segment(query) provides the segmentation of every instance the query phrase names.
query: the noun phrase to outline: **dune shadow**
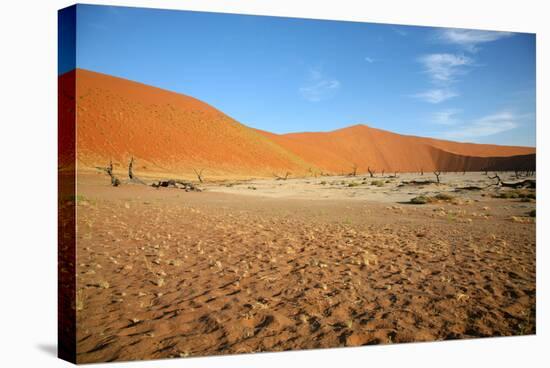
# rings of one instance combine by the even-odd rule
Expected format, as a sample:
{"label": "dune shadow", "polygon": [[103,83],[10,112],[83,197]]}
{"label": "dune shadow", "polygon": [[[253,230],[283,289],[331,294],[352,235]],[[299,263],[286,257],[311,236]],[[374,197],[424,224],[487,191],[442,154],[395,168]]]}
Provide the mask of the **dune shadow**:
{"label": "dune shadow", "polygon": [[57,345],[55,344],[47,344],[49,343],[43,344],[41,343],[36,346],[38,349],[46,353],[55,357],[57,357]]}

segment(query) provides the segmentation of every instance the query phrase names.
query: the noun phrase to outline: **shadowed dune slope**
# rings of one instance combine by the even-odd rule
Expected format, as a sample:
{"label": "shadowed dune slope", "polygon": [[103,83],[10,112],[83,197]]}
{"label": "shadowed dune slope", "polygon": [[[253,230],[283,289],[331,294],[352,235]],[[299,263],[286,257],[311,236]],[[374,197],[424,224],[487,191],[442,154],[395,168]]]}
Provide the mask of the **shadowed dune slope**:
{"label": "shadowed dune slope", "polygon": [[[360,172],[366,172],[369,166],[378,172],[433,170],[438,169],[446,171],[493,169],[532,168],[535,161],[535,148],[459,143],[397,134],[361,125],[357,125],[331,132],[275,134],[247,127],[206,103],[191,97],[135,82],[86,70],[78,69],[58,77],[62,86],[76,77],[76,129],[77,161],[80,169],[107,165],[112,159],[116,170],[123,170],[132,156],[137,160],[135,170],[143,175],[168,174],[176,176],[189,176],[196,170],[205,169],[205,175],[212,178],[283,175],[287,171],[295,175],[303,175],[314,172],[348,173],[355,164]],[[66,99],[61,93],[59,99]],[[73,101],[66,101],[67,106]]]}
{"label": "shadowed dune slope", "polygon": [[309,162],[330,172],[348,173],[353,165],[357,165],[358,172],[365,172],[369,167],[379,172],[383,169],[387,172],[397,171],[406,172],[423,170],[428,171],[439,169],[444,171],[479,170],[486,168],[503,170],[515,168],[519,169],[534,168],[535,162],[535,149],[530,147],[520,147],[465,143],[402,135],[362,125],[357,125],[329,132],[312,132],[277,135],[267,132],[261,133]]}

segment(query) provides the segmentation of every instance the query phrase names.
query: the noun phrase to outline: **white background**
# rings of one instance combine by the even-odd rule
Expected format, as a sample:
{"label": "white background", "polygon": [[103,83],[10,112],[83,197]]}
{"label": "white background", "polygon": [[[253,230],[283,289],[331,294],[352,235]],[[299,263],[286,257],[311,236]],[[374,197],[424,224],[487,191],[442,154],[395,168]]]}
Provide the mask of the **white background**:
{"label": "white background", "polygon": [[[0,28],[0,91],[0,298],[0,365],[6,367],[26,366],[34,367],[69,366],[56,358],[56,193],[57,33],[57,9],[70,5],[68,1],[48,0],[28,1],[6,0],[2,2]],[[368,365],[390,367],[400,364],[425,367],[514,366],[540,366],[550,360],[544,348],[549,349],[548,266],[548,210],[544,208],[547,202],[548,150],[542,143],[548,136],[549,103],[550,37],[548,10],[544,10],[545,1],[413,0],[375,2],[371,1],[225,0],[165,1],[90,1],[90,3],[287,16],[332,19],[531,32],[537,32],[537,148],[539,188],[538,192],[537,259],[537,336],[337,349],[282,353],[269,353],[221,357],[182,359],[114,364],[132,367],[257,367],[305,366],[323,367]]]}

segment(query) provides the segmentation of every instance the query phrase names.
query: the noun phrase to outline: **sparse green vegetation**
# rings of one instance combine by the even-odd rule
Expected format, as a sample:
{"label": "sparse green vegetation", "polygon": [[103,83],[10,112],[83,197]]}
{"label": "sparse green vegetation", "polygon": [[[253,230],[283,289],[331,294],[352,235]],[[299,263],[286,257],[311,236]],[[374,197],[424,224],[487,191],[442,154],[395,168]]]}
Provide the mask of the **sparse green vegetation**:
{"label": "sparse green vegetation", "polygon": [[359,185],[359,183],[355,182],[351,182],[346,186],[351,187],[355,187]]}
{"label": "sparse green vegetation", "polygon": [[504,191],[497,194],[493,196],[494,198],[509,199],[528,199],[524,201],[532,200],[536,200],[536,192],[534,191],[525,190],[521,190],[513,189],[515,190]]}
{"label": "sparse green vegetation", "polygon": [[451,202],[454,204],[461,204],[455,197],[447,193],[438,193],[437,195],[430,197],[431,196],[422,195],[415,197],[410,200],[410,203],[415,204],[424,204],[438,202],[443,201],[447,202]]}
{"label": "sparse green vegetation", "polygon": [[443,201],[450,201],[454,199],[455,197],[447,193],[438,193],[435,197],[435,199]]}
{"label": "sparse green vegetation", "polygon": [[496,197],[494,198],[510,199],[514,199],[519,198],[519,196],[517,192],[513,191],[508,191],[506,192],[500,193],[494,196]]}
{"label": "sparse green vegetation", "polygon": [[371,182],[371,185],[375,186],[380,187],[384,186],[384,181],[380,180],[375,180]]}
{"label": "sparse green vegetation", "polygon": [[321,185],[325,185],[328,183],[325,181],[321,181],[320,183]]}

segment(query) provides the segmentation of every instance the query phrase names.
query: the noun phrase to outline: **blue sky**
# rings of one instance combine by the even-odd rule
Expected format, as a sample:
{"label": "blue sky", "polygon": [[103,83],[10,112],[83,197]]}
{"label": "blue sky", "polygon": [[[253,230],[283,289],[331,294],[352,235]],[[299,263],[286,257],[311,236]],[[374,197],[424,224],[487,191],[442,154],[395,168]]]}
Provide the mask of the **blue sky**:
{"label": "blue sky", "polygon": [[400,133],[472,142],[535,146],[535,36],[531,34],[285,18],[100,6],[79,5],[77,12],[77,66],[83,68],[129,79],[193,96],[210,104],[246,125],[278,133],[302,131],[328,131],[360,123]]}

